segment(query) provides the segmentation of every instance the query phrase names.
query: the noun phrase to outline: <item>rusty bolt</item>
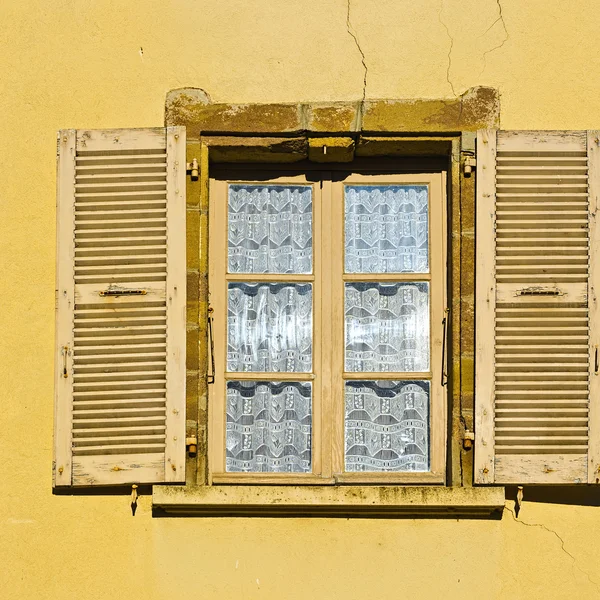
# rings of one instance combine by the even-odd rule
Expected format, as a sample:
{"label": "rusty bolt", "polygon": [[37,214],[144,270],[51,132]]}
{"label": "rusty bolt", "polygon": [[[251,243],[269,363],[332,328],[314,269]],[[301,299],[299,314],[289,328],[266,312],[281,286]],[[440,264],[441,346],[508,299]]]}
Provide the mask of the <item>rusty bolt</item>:
{"label": "rusty bolt", "polygon": [[489,472],[489,470],[486,466],[483,470],[483,473],[487,475]]}

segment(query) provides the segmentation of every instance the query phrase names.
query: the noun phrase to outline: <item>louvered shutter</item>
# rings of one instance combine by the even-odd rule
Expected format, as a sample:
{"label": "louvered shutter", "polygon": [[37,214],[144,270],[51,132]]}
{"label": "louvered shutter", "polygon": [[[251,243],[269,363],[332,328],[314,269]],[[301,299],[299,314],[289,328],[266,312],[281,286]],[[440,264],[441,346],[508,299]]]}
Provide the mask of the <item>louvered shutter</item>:
{"label": "louvered shutter", "polygon": [[185,304],[186,300],[185,225],[185,128],[168,128],[111,130],[66,130],[59,132],[58,145],[56,370],[54,486],[80,486],[172,482],[185,480]]}
{"label": "louvered shutter", "polygon": [[600,249],[596,221],[599,176],[598,151],[598,132],[574,131],[480,131],[477,138],[476,321],[476,415],[475,482],[480,483],[597,483],[599,442],[598,301],[596,287],[600,284],[597,253]]}

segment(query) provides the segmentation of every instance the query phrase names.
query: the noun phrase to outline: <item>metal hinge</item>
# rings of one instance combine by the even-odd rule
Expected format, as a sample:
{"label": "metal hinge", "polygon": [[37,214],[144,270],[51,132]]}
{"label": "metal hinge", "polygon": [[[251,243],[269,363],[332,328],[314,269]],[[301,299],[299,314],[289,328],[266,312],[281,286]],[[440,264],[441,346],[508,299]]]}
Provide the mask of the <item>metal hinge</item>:
{"label": "metal hinge", "polygon": [[464,175],[466,176],[470,176],[473,172],[473,170],[476,166],[476,160],[475,156],[467,155],[466,154],[464,161]]}
{"label": "metal hinge", "polygon": [[191,176],[191,180],[194,181],[198,180],[199,174],[199,164],[197,159],[193,158],[191,162],[186,163],[186,170]]}
{"label": "metal hinge", "polygon": [[473,442],[475,438],[474,432],[467,430],[466,429],[463,435],[463,447],[466,451],[472,447]]}

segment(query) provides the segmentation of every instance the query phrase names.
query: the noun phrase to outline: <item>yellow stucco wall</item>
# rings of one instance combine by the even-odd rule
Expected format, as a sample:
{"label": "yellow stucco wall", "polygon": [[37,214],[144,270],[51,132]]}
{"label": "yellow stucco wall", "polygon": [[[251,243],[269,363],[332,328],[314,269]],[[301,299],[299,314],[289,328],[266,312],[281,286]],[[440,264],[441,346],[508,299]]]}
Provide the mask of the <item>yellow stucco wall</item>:
{"label": "yellow stucco wall", "polygon": [[[162,125],[165,92],[177,87],[202,87],[215,102],[286,102],[361,99],[364,73],[360,53],[346,26],[348,0],[139,0],[130,3],[119,0],[4,0],[0,4],[0,205],[0,458],[0,599],[182,598],[460,598],[600,598],[600,553],[596,540],[600,524],[600,509],[590,506],[526,502],[518,524],[507,511],[502,521],[294,519],[151,519],[151,498],[142,495],[136,517],[132,517],[126,496],[53,496],[51,492],[55,228],[55,131],[60,128],[140,127]],[[366,98],[448,97],[476,85],[490,85],[501,90],[503,128],[600,128],[600,54],[597,34],[600,22],[597,3],[586,0],[500,0],[504,22],[498,20],[497,0],[351,0],[351,23],[368,65]]]}

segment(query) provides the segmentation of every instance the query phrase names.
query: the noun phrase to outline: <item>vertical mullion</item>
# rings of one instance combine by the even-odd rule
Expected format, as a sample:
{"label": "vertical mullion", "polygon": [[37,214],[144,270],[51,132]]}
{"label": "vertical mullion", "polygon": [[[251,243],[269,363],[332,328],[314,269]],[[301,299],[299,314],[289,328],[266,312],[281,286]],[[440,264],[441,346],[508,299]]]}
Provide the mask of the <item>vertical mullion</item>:
{"label": "vertical mullion", "polygon": [[320,447],[320,476],[330,478],[333,472],[332,461],[332,445],[331,441],[335,431],[332,409],[333,394],[335,385],[332,375],[332,358],[333,354],[332,341],[334,326],[332,322],[332,287],[333,277],[331,259],[336,240],[332,240],[331,231],[333,220],[332,213],[331,192],[332,188],[330,178],[322,177],[319,193],[319,209],[315,211],[320,239],[320,244],[315,243],[315,254],[318,250],[319,262],[315,261],[315,279],[321,285],[320,327],[314,329],[320,339],[321,348],[320,365],[315,365],[318,370],[317,380],[320,385],[320,428],[314,423],[315,431],[321,435]]}
{"label": "vertical mullion", "polygon": [[225,435],[225,402],[226,394],[225,373],[226,369],[227,311],[226,269],[227,217],[227,182],[212,180],[211,185],[211,199],[209,203],[209,237],[210,257],[209,276],[210,306],[215,309],[213,313],[213,331],[215,370],[214,384],[209,387],[209,408],[211,427],[209,440],[210,454],[210,474],[225,472]]}
{"label": "vertical mullion", "polygon": [[430,329],[430,368],[433,377],[430,386],[429,410],[430,432],[430,471],[441,477],[445,480],[447,415],[446,388],[442,386],[443,360],[443,322],[445,306],[445,282],[446,264],[443,232],[446,224],[445,195],[442,185],[443,179],[441,174],[433,178],[429,188],[428,224],[429,230],[429,269],[432,277],[429,289]]}

